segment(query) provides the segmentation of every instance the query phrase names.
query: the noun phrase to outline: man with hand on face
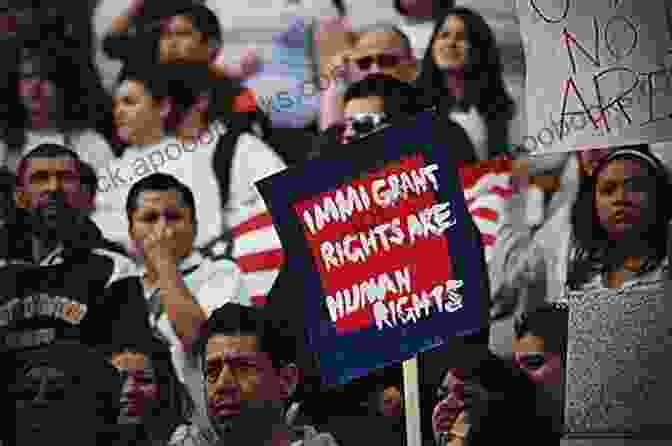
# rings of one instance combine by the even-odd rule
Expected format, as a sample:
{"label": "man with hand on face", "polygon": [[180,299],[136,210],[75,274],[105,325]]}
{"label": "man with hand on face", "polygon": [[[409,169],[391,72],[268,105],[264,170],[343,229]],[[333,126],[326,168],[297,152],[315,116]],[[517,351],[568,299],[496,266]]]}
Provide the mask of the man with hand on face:
{"label": "man with hand on face", "polygon": [[243,285],[240,269],[229,259],[211,260],[206,258],[192,248],[198,226],[194,197],[190,189],[174,177],[166,174],[155,173],[140,180],[132,186],[128,194],[126,206],[129,225],[129,235],[143,259],[142,279],[149,308],[149,320],[155,335],[170,346],[174,365],[180,378],[186,385],[197,406],[197,414],[205,414],[205,404],[203,397],[201,373],[193,355],[192,344],[198,337],[208,317],[214,309],[231,300],[246,305],[251,304]]}
{"label": "man with hand on face", "polygon": [[[202,372],[205,378],[209,417],[217,437],[216,445],[234,446],[241,445],[302,446],[337,446],[332,436],[324,433],[318,434],[314,428],[306,426],[302,429],[291,428],[285,423],[284,407],[298,385],[300,371],[292,361],[295,355],[294,340],[288,337],[276,322],[266,316],[262,309],[228,303],[213,312],[208,320],[205,331],[196,348],[202,359]],[[188,446],[202,444],[188,429],[178,441],[172,442],[172,446]]]}

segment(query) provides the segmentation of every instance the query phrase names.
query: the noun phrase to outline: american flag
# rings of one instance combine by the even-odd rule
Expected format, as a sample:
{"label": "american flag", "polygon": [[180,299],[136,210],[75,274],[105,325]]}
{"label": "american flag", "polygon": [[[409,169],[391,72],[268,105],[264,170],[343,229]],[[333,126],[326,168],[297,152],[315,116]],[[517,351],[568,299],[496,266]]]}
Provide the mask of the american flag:
{"label": "american flag", "polygon": [[284,255],[279,238],[272,221],[271,215],[267,210],[252,216],[235,226],[232,231],[233,247],[233,258],[242,270],[244,283],[254,305],[264,305],[267,297],[284,261]]}
{"label": "american flag", "polygon": [[512,160],[504,158],[499,158],[468,165],[463,165],[459,169],[467,206],[481,235],[487,263],[491,258],[498,231],[502,223],[506,204],[513,194],[512,179]]}

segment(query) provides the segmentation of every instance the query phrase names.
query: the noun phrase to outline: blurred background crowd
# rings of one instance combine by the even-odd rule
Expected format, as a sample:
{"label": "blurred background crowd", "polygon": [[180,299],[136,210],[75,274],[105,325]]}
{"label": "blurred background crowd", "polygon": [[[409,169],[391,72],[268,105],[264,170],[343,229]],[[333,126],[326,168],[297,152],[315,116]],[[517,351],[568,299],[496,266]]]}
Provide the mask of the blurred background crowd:
{"label": "blurred background crowd", "polygon": [[[5,3],[0,20],[1,76],[0,161],[2,165],[3,283],[3,350],[16,358],[42,344],[33,325],[23,340],[11,302],[34,293],[55,293],[48,278],[62,244],[66,249],[73,235],[63,228],[48,232],[49,218],[70,207],[83,210],[82,222],[99,230],[85,260],[76,257],[72,280],[102,280],[105,296],[138,294],[144,304],[136,330],[120,309],[98,311],[92,295],[83,310],[101,330],[110,330],[92,352],[68,345],[18,361],[10,380],[10,401],[16,414],[15,433],[2,439],[8,444],[34,444],[38,441],[100,441],[82,434],[81,440],[68,438],[70,428],[87,429],[115,444],[216,444],[204,426],[213,425],[220,438],[230,428],[239,435],[225,444],[255,444],[253,435],[273,418],[258,407],[277,404],[288,432],[285,444],[406,444],[402,367],[387,367],[335,390],[320,387],[312,355],[302,347],[301,288],[294,278],[281,278],[285,256],[267,208],[254,186],[254,181],[352,143],[380,127],[432,107],[438,119],[458,124],[461,150],[455,153],[469,210],[481,234],[490,285],[491,321],[481,334],[449,341],[443,348],[420,356],[421,421],[425,444],[476,445],[532,439],[558,443],[564,422],[566,368],[579,369],[580,348],[569,339],[580,323],[568,317],[568,296],[579,294],[594,302],[621,290],[650,295],[668,274],[668,208],[670,157],[664,143],[530,156],[525,111],[525,63],[515,1],[341,0],[96,0],[69,2],[12,0]],[[231,350],[230,384],[210,369],[218,349]],[[269,355],[278,379],[265,378],[261,359],[234,356],[246,350]],[[126,267],[137,271],[138,291],[113,289]],[[31,252],[30,243],[45,232],[64,241]],[[289,340],[266,327],[267,313],[278,319]],[[195,339],[194,319],[206,326],[203,346]],[[77,160],[73,174],[65,164],[52,164],[54,160]],[[93,389],[80,396],[71,381]],[[228,421],[251,409],[248,421]],[[58,282],[59,297],[74,284]],[[97,249],[107,252],[98,268]],[[83,359],[102,352],[103,361]],[[218,397],[231,387],[232,399]]]}

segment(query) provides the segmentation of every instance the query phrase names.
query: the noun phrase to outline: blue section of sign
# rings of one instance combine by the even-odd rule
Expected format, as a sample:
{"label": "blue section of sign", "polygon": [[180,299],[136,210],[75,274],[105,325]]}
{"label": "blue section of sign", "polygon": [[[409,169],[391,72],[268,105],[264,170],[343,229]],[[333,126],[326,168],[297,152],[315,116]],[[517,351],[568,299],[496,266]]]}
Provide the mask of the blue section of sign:
{"label": "blue section of sign", "polygon": [[[388,128],[352,145],[331,148],[332,156],[320,158],[262,180],[257,185],[269,208],[287,256],[288,269],[296,286],[296,295],[283,297],[303,299],[304,317],[308,348],[317,353],[321,376],[326,384],[343,384],[372,370],[411,358],[418,353],[439,346],[450,336],[471,334],[487,324],[489,295],[481,241],[465,202],[463,191],[452,154],[469,148],[457,147],[450,141],[464,141],[463,135],[452,133],[464,131],[456,125],[441,122],[429,111],[414,118],[413,122]],[[462,281],[463,307],[453,312],[432,311],[431,316],[421,318],[415,323],[379,330],[375,324],[369,328],[345,334],[338,334],[330,317],[320,278],[303,232],[302,225],[292,206],[298,202],[347,184],[372,170],[377,170],[406,156],[421,153],[426,165],[437,164],[439,187],[436,202],[450,202],[452,215],[458,224],[445,231],[453,264],[454,279]]]}

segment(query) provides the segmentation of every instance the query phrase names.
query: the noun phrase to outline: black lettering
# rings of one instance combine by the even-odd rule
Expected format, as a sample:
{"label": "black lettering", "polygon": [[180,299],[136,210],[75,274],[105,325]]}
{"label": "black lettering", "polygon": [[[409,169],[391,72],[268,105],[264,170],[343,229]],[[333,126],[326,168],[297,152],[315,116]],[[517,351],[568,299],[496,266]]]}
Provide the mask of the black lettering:
{"label": "black lettering", "polygon": [[[621,60],[622,58],[631,55],[638,43],[638,34],[635,26],[628,18],[621,16],[613,16],[607,23],[604,29],[605,46],[616,62]],[[632,32],[632,41],[629,49],[625,50],[622,54],[616,54],[608,35],[609,30],[612,25],[618,21],[622,21]],[[620,30],[617,34],[622,34]]]}
{"label": "black lettering", "polygon": [[[596,96],[598,100],[599,109],[602,115],[602,119],[604,120],[606,130],[609,132],[610,130],[607,116],[604,112],[616,105],[630,125],[632,121],[631,117],[628,115],[622,102],[624,97],[626,97],[636,88],[639,81],[637,73],[625,67],[615,67],[603,71],[593,76],[593,81],[595,86]],[[599,79],[607,74],[618,71],[624,72],[623,71],[631,73],[634,79],[634,83],[630,88],[623,92],[617,97],[607,104],[603,106],[602,96],[600,92],[600,88]]]}
{"label": "black lettering", "polygon": [[[658,70],[660,71],[645,73],[647,78],[648,92],[648,105],[649,119],[640,125],[644,125],[670,118],[672,118],[672,113],[668,113],[666,116],[658,117],[654,118],[655,111],[654,102],[654,97],[657,90],[654,85],[654,77],[662,70]],[[667,69],[664,69],[661,71],[665,71]]]}
{"label": "black lettering", "polygon": [[559,23],[567,19],[570,4],[569,0],[565,0],[564,10],[562,14],[559,19],[555,18],[550,18],[545,15],[540,9],[537,5],[535,0],[530,0],[530,5],[539,16],[545,22],[551,24],[555,23]]}
{"label": "black lettering", "polygon": [[[590,117],[596,130],[599,128],[598,125],[593,118],[587,105],[577,88],[574,80],[575,79],[571,78],[567,81],[565,91],[563,95],[563,103],[561,115],[560,119],[561,121],[561,130],[565,128],[565,116],[585,113]],[[581,103],[584,110],[583,112],[567,112],[567,104],[569,89],[571,85],[574,92]],[[561,131],[561,134],[559,135],[559,139],[562,140],[564,136],[564,132]]]}
{"label": "black lettering", "polygon": [[565,27],[562,32],[572,68],[572,74],[577,75],[576,62],[573,51],[572,52],[570,41],[573,42],[574,46],[579,49],[582,54],[594,64],[598,68],[601,66],[599,58],[599,24],[597,18],[593,16],[593,23],[595,36],[594,39],[595,50],[593,56],[589,53],[581,43],[579,43],[575,36],[569,32],[567,28]]}

